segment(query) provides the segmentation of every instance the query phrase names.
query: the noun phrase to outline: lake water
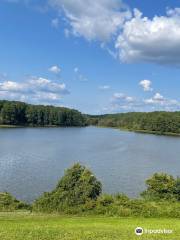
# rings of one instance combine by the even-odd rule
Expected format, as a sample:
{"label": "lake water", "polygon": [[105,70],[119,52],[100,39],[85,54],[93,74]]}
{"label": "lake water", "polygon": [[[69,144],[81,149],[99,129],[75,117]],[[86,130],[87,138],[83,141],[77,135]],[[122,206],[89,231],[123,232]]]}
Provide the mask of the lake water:
{"label": "lake water", "polygon": [[145,187],[144,182],[149,176],[155,172],[167,172],[175,176],[180,175],[180,138],[176,137],[160,136],[127,132],[105,128],[88,127],[86,128],[27,128],[5,129],[0,129],[0,191],[8,191],[21,200],[32,201],[45,191],[50,191],[55,187],[59,178],[63,175],[64,169],[70,167],[74,162],[79,162],[92,169],[95,174],[102,183],[104,191],[110,193],[123,192],[132,197],[136,197]]}

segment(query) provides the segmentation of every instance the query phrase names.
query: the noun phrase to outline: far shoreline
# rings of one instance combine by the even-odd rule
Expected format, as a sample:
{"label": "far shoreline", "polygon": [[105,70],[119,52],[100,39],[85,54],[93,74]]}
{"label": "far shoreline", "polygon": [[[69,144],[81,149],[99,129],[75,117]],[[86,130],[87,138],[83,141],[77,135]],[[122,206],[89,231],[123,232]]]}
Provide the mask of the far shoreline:
{"label": "far shoreline", "polygon": [[148,134],[160,136],[169,136],[180,137],[180,134],[176,133],[166,132],[168,133],[163,133],[155,131],[139,130],[138,130],[123,128],[114,127],[106,126],[91,125],[89,125],[93,127],[104,128],[114,129],[126,132],[131,132],[135,133]]}
{"label": "far shoreline", "polygon": [[63,126],[53,125],[37,126],[32,126],[24,125],[26,126],[18,125],[5,125],[1,124],[0,127],[0,129],[11,128],[11,129],[18,128],[69,128],[76,127],[80,128],[87,127],[91,127],[89,126],[100,128],[108,128],[115,129],[128,132],[131,132],[145,134],[150,134],[160,136],[165,136],[180,137],[180,134],[177,133],[167,132],[164,133],[155,131],[141,130],[130,129],[114,127],[104,126],[91,125],[87,126],[81,126],[83,127],[77,126]]}

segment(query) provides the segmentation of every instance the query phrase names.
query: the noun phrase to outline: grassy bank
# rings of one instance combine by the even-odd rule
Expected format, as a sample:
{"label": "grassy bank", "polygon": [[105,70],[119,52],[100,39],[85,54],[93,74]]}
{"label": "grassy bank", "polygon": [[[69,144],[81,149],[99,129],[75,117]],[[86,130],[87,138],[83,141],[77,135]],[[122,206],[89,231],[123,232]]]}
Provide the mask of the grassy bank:
{"label": "grassy bank", "polygon": [[[99,217],[72,217],[53,215],[33,215],[27,212],[28,213],[0,213],[0,239],[7,240],[68,240],[127,240],[144,239],[152,240],[154,239],[163,240],[167,239],[172,240],[180,240],[180,220],[176,219],[160,219],[128,218],[121,218]],[[169,229],[173,230],[173,233],[168,235],[162,234],[145,234],[139,237],[134,234],[134,229],[139,226],[145,229]]]}
{"label": "grassy bank", "polygon": [[19,128],[21,126],[11,125],[0,125],[0,128]]}
{"label": "grassy bank", "polygon": [[136,133],[149,134],[156,135],[165,136],[169,136],[180,137],[180,134],[179,133],[165,132],[161,133],[163,132],[154,131],[142,130],[131,129],[119,127],[104,126],[94,125],[90,125],[93,127],[103,128],[107,128],[114,129],[127,132],[132,132]]}

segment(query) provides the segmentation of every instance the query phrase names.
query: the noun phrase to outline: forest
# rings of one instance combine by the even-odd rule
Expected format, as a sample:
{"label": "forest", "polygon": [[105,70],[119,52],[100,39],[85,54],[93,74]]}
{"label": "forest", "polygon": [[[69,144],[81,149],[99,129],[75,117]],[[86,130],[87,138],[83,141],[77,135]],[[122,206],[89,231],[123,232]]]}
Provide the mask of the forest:
{"label": "forest", "polygon": [[0,103],[0,124],[2,125],[6,125],[29,126],[85,126],[86,124],[86,119],[79,111],[62,107],[47,106],[39,105],[35,105],[27,104],[22,102],[12,101],[1,100]]}
{"label": "forest", "polygon": [[154,112],[133,112],[127,113],[111,114],[96,116],[88,116],[88,124],[93,125],[105,127],[111,127],[123,129],[128,130],[153,133],[166,134],[175,134],[179,135],[180,133],[180,111],[176,112],[169,112],[158,111]]}
{"label": "forest", "polygon": [[127,130],[143,132],[163,134],[171,134],[180,135],[180,111],[174,112],[166,112],[162,111],[150,112],[134,112],[113,114],[101,115],[86,115],[76,110],[62,107],[49,106],[39,105],[33,105],[21,102],[15,101],[0,100],[0,125],[30,126],[84,126],[91,125],[103,127],[112,127]]}

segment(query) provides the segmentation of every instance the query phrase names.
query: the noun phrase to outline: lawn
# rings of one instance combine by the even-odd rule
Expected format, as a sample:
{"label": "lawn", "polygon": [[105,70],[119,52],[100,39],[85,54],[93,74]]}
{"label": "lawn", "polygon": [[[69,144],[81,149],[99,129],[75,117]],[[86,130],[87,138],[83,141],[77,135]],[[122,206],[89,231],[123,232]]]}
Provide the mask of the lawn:
{"label": "lawn", "polygon": [[[133,218],[124,218],[102,217],[73,217],[53,215],[37,215],[26,213],[0,213],[0,239],[3,240],[68,240],[124,240],[146,239],[151,240],[155,239],[159,240],[163,240],[167,239],[172,240],[180,240],[180,220],[176,219],[155,219]],[[144,234],[141,236],[135,236],[134,230],[137,226],[146,229],[169,229],[173,230],[173,234]]]}

